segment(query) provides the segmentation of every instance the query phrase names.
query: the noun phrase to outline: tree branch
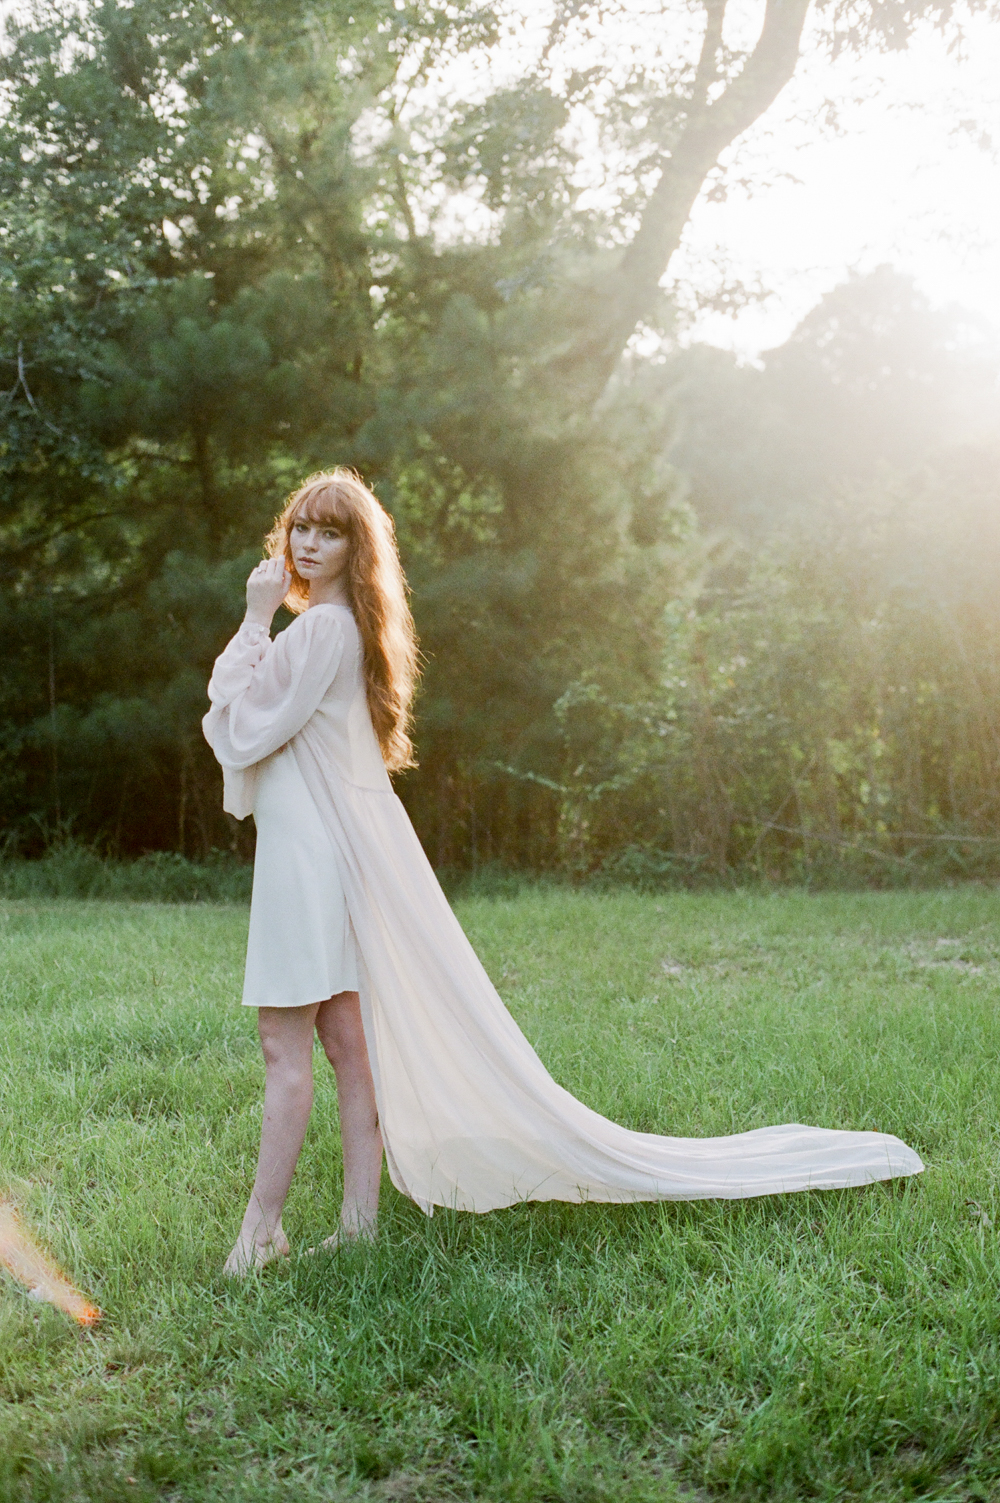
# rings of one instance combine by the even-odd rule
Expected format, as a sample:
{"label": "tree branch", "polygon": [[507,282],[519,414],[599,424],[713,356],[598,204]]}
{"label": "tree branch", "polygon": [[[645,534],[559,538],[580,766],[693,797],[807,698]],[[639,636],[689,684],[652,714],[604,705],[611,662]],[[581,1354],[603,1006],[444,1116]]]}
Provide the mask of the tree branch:
{"label": "tree branch", "polygon": [[722,39],[722,30],[727,0],[705,0],[706,16],[706,28],[692,92],[692,100],[695,105],[704,105],[708,103],[708,92],[711,85],[718,77],[717,61]]}
{"label": "tree branch", "polygon": [[768,0],[761,36],[743,68],[718,99],[708,103],[705,94],[714,77],[726,0],[706,0],[706,31],[695,79],[695,93],[686,123],[669,154],[662,154],[660,177],[644,211],[640,228],[614,268],[594,289],[585,333],[556,363],[572,376],[577,397],[585,403],[600,396],[639,320],[655,307],[662,277],[677,246],[705,178],[723,151],[767,110],[793,74],[797,63],[801,34],[811,0]]}
{"label": "tree branch", "polygon": [[[623,258],[618,279],[633,292],[627,303],[648,305],[668,264],[706,176],[724,149],[763,115],[792,76],[798,59],[798,47],[810,0],[769,0],[760,40],[739,74],[716,101],[692,112],[671,155],[665,159],[660,179],[648,203],[640,228]],[[641,315],[637,312],[625,340]]]}
{"label": "tree branch", "polygon": [[703,136],[705,149],[713,149],[716,155],[766,111],[793,74],[798,60],[801,35],[810,0],[768,0],[761,36],[741,71],[718,100],[706,106],[699,117],[693,117],[682,138]]}
{"label": "tree branch", "polygon": [[419,239],[415,221],[409,199],[401,162],[396,154],[393,165],[395,188],[394,196],[405,223],[409,242],[414,246],[418,246]]}

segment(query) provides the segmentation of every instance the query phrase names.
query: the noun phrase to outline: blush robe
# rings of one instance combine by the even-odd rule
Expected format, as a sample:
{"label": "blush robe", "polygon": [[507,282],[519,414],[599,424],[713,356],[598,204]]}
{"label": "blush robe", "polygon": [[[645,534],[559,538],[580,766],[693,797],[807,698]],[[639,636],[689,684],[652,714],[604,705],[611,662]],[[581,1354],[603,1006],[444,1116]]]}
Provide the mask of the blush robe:
{"label": "blush robe", "polygon": [[527,1200],[617,1202],[749,1197],[804,1190],[857,1186],[922,1172],[920,1157],[894,1135],[785,1124],[717,1138],[676,1137],[631,1131],[599,1115],[555,1083],[507,1010],[449,906],[384,767],[366,703],[359,632],[348,607],[317,604],[271,641],[265,629],[244,625],[215,662],[203,731],[224,771],[224,808],[241,820],[253,811],[257,783],[275,753],[292,753],[334,859],[354,939],[363,1022],[392,1184],[430,1215],[436,1205],[481,1213]]}

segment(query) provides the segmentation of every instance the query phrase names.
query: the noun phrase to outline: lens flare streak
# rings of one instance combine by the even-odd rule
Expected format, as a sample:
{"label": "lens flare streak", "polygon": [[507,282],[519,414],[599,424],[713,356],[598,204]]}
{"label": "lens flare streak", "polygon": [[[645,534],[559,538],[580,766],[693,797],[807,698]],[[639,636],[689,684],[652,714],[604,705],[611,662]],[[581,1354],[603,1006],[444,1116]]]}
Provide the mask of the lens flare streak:
{"label": "lens flare streak", "polygon": [[92,1326],[100,1320],[101,1312],[78,1291],[50,1258],[39,1249],[23,1227],[12,1204],[0,1199],[0,1263],[27,1288],[30,1298],[51,1304],[71,1315],[81,1326]]}

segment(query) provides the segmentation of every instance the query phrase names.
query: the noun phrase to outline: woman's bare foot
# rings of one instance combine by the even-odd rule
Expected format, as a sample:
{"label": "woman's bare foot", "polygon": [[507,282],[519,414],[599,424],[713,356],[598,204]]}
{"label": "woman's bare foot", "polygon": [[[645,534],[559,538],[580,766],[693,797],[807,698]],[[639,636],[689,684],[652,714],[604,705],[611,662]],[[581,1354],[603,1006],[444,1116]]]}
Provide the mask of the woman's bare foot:
{"label": "woman's bare foot", "polygon": [[373,1221],[359,1226],[357,1223],[343,1224],[330,1236],[314,1247],[307,1249],[306,1256],[314,1256],[320,1253],[334,1253],[346,1246],[356,1245],[360,1243],[375,1243],[377,1232],[377,1224]]}
{"label": "woman's bare foot", "polygon": [[262,1227],[257,1234],[242,1231],[227,1259],[223,1271],[225,1276],[231,1278],[244,1278],[250,1271],[258,1270],[272,1262],[289,1255],[290,1247],[279,1222],[271,1234],[267,1236]]}

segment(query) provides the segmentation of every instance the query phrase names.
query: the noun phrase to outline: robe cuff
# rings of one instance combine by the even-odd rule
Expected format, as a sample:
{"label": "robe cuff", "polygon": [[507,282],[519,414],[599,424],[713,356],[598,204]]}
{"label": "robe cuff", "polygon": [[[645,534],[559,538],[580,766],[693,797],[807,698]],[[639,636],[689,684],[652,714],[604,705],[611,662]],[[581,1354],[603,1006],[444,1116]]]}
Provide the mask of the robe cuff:
{"label": "robe cuff", "polygon": [[251,647],[260,647],[270,640],[270,628],[258,623],[242,622],[237,635],[237,640],[243,645]]}

